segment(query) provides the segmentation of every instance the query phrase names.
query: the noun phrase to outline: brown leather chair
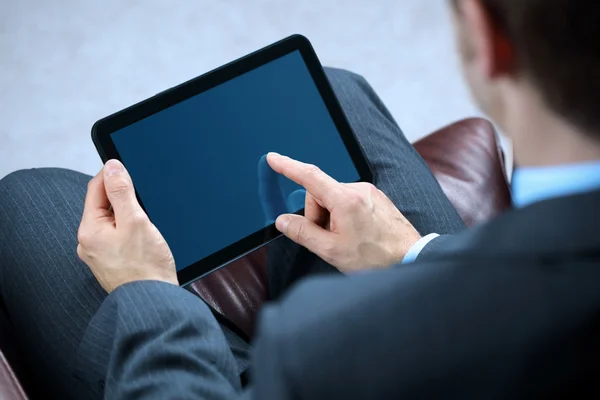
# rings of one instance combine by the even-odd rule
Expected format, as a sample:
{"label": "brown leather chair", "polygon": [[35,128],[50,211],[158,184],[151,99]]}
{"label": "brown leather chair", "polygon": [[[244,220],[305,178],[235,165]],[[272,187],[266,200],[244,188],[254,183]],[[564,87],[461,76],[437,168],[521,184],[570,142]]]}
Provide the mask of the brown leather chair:
{"label": "brown leather chair", "polygon": [[[497,144],[494,128],[488,121],[476,117],[458,122],[444,128],[415,143],[415,147],[430,167],[442,188],[467,225],[471,226],[488,220],[510,207],[510,194],[503,164],[503,155]],[[215,309],[225,315],[251,338],[257,313],[267,296],[266,265],[266,250],[263,248],[194,283],[193,288]],[[28,379],[26,368],[20,361],[12,336],[10,323],[5,316],[0,315],[0,399],[12,400],[27,398],[18,380],[28,392],[33,395],[34,388],[27,385]]]}

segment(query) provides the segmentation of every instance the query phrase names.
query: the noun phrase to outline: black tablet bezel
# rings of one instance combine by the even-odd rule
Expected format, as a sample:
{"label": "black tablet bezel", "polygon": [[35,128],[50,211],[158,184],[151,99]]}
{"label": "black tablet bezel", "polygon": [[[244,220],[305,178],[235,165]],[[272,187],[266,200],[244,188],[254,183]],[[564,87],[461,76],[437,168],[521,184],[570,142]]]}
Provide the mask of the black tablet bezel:
{"label": "black tablet bezel", "polygon": [[[113,159],[122,160],[110,136],[112,133],[236,77],[295,51],[299,51],[310,73],[360,177],[360,181],[373,182],[373,174],[366,158],[335,95],[315,52],[309,40],[301,35],[293,35],[221,67],[165,91],[96,122],[92,128],[92,140],[103,162]],[[277,238],[280,234],[273,224],[179,271],[178,278],[182,286],[190,283],[245,255]],[[138,200],[143,209],[143,203],[138,194]]]}

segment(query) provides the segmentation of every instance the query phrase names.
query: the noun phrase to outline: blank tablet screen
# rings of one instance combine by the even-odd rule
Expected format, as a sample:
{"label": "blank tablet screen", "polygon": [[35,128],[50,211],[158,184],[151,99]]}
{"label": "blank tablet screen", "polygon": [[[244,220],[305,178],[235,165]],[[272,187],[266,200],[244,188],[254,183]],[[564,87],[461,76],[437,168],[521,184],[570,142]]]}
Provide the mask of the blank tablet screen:
{"label": "blank tablet screen", "polygon": [[165,238],[173,253],[178,271],[264,228],[283,212],[296,212],[303,208],[303,193],[298,185],[274,173],[265,163],[263,156],[272,151],[318,166],[340,182],[355,182],[360,178],[299,51],[295,51],[110,134],[115,146],[131,175],[139,196],[150,218]]}

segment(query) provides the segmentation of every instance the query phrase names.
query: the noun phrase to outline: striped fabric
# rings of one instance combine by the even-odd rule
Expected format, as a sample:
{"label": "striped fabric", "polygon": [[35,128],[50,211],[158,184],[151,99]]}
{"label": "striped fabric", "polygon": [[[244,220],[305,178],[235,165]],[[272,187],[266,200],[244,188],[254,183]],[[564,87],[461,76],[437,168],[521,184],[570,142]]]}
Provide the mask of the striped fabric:
{"label": "striped fabric", "polygon": [[[0,180],[0,295],[18,335],[20,347],[37,382],[47,388],[48,397],[67,399],[101,398],[106,386],[114,388],[128,372],[129,364],[111,356],[128,352],[127,348],[114,348],[116,336],[137,338],[136,333],[163,335],[157,343],[170,356],[160,361],[175,367],[177,373],[158,376],[134,377],[143,380],[155,380],[158,386],[163,379],[178,380],[183,388],[193,388],[197,398],[227,398],[239,389],[238,373],[249,364],[249,346],[225,328],[220,328],[201,300],[182,289],[154,282],[135,283],[112,294],[109,299],[86,266],[78,259],[76,234],[82,213],[88,176],[72,171],[48,168],[18,171]],[[377,184],[405,214],[421,233],[453,233],[463,229],[463,223],[420,157],[414,150],[375,93],[361,76],[330,68],[328,75],[353,128],[374,170]],[[269,259],[269,275],[272,297],[277,297],[299,276],[309,272],[333,271],[331,267],[304,250],[288,242]],[[120,394],[135,397],[137,385],[130,383]],[[195,340],[179,341],[176,347],[169,347],[178,335],[187,335]],[[215,386],[194,386],[194,380],[214,380]],[[149,346],[141,354],[152,355],[156,348]],[[111,375],[106,376],[110,362],[119,364],[111,366]],[[194,318],[177,319],[182,313]]]}

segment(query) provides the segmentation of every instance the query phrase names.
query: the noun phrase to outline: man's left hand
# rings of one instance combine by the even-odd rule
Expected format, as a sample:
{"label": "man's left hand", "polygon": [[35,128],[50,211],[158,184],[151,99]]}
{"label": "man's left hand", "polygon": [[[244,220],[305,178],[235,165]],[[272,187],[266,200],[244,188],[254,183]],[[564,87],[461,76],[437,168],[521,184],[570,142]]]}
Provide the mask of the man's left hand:
{"label": "man's left hand", "polygon": [[89,182],[83,215],[78,234],[79,244],[77,250],[79,256],[89,267],[103,288],[109,293],[123,284],[141,280],[156,280],[178,285],[177,276],[173,256],[165,240],[149,219],[137,200],[134,188],[130,176],[122,164],[116,160],[109,160],[99,174]]}

